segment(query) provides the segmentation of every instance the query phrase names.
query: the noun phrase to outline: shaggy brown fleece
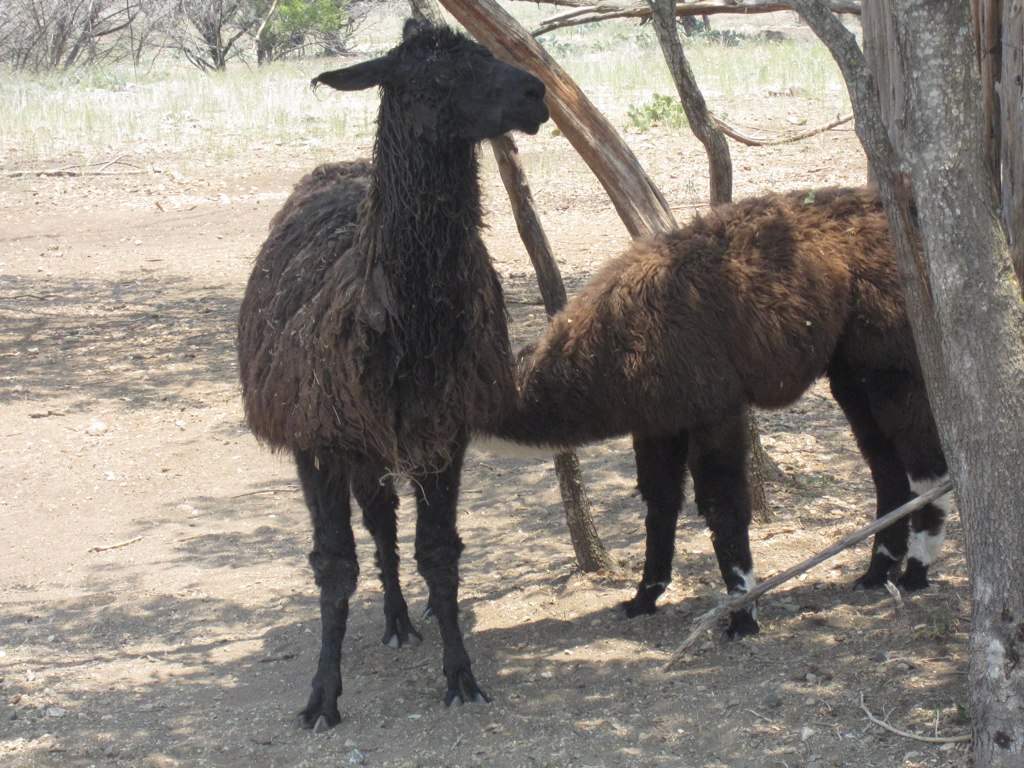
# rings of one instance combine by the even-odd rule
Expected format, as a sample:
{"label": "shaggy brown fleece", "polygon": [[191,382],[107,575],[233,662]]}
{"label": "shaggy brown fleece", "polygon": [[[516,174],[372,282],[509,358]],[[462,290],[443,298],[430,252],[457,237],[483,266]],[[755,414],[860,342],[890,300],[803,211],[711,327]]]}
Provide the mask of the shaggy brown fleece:
{"label": "shaggy brown fleece", "polygon": [[662,434],[712,421],[745,403],[768,408],[783,407],[798,398],[824,371],[837,347],[858,367],[917,369],[916,355],[905,312],[885,218],[876,196],[862,189],[827,189],[759,197],[715,208],[679,230],[637,242],[626,252],[607,263],[554,319],[547,334],[520,352],[517,374],[518,400],[500,431],[504,436],[526,442],[575,445],[623,434]]}
{"label": "shaggy brown fleece", "polygon": [[[246,416],[253,433],[272,447],[376,457],[395,473],[439,468],[460,430],[494,424],[511,398],[510,352],[501,286],[478,234],[456,241],[449,229],[430,219],[415,231],[384,224],[373,228],[356,226],[360,204],[385,211],[378,188],[368,189],[370,164],[358,162],[323,165],[301,180],[284,207],[272,220],[270,234],[260,251],[241,310],[239,346]],[[445,183],[435,178],[436,189],[426,192],[398,185],[407,197],[444,195]],[[405,168],[377,168],[378,173],[409,178]],[[479,226],[479,208],[473,205],[465,227]],[[463,171],[453,157],[452,176]]]}

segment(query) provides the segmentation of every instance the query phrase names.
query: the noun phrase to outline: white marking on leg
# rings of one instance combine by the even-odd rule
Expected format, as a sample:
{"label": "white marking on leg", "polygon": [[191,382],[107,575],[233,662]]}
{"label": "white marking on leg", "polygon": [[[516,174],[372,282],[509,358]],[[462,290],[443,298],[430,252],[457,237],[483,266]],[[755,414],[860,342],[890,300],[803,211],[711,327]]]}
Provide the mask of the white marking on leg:
{"label": "white marking on leg", "polygon": [[[757,583],[755,575],[753,571],[743,571],[738,566],[734,566],[733,571],[741,580],[742,584],[730,590],[730,594],[746,594],[753,590]],[[757,605],[755,601],[750,607],[750,613],[752,618],[757,621]]]}
{"label": "white marking on leg", "polygon": [[[908,558],[913,558],[919,561],[923,565],[928,566],[938,558],[945,540],[945,524],[944,520],[937,533],[933,534],[926,530],[912,532],[910,536],[910,546],[908,552]],[[948,473],[936,478],[924,478],[916,480],[908,476],[912,492],[919,495],[949,480]],[[951,502],[951,494],[947,493],[930,503],[948,515]]]}
{"label": "white marking on leg", "polygon": [[659,587],[666,591],[669,586],[670,581],[660,581],[656,582],[650,583],[645,583],[642,587],[646,590],[648,590]]}
{"label": "white marking on leg", "polygon": [[[909,482],[912,492],[916,495],[920,495],[948,481],[949,479],[948,473],[940,477],[934,478],[924,478],[916,480],[908,475]],[[930,503],[942,510],[947,516],[950,510],[951,498],[951,492],[947,492]]]}
{"label": "white marking on leg", "polygon": [[945,540],[945,529],[943,525],[938,534],[932,534],[927,531],[915,531],[911,533],[908,554],[908,559],[917,559],[922,565],[927,566],[934,562],[939,556]]}
{"label": "white marking on leg", "polygon": [[899,562],[902,558],[898,558],[892,554],[884,544],[878,544],[875,549],[875,552],[884,556],[895,562]]}

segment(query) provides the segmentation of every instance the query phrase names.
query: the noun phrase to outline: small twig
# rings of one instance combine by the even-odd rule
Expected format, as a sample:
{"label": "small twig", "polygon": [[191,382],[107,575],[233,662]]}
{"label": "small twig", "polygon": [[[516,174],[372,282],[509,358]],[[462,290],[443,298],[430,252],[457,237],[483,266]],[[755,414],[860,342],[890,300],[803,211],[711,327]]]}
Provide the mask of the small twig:
{"label": "small twig", "polygon": [[139,536],[132,539],[110,545],[96,546],[92,547],[87,551],[92,552],[102,552],[125,547],[143,540],[143,536]]}
{"label": "small twig", "polygon": [[283,653],[270,655],[259,658],[259,663],[273,663],[281,661],[287,661],[296,658],[297,654],[293,652],[285,652]]}
{"label": "small twig", "polygon": [[810,558],[759,584],[747,593],[727,598],[698,618],[696,625],[679,649],[664,666],[664,670],[670,670],[705,631],[723,615],[755,602],[762,595],[862,541],[878,531],[889,526],[938,498],[952,491],[952,481],[946,481],[858,530]]}
{"label": "small twig", "polygon": [[884,585],[885,588],[892,598],[895,612],[898,615],[902,615],[904,607],[902,595],[899,590],[891,581],[887,579]]}
{"label": "small twig", "polygon": [[772,139],[759,139],[742,134],[712,114],[711,117],[716,127],[726,135],[743,144],[750,146],[772,146],[795,142],[827,131],[852,120],[854,116],[850,113],[836,118],[827,124],[795,133]]}
{"label": "small twig", "polygon": [[297,486],[286,486],[282,487],[278,487],[255,490],[234,495],[227,497],[230,499],[235,499],[249,496],[265,494],[272,494],[282,492],[295,492],[299,490]]}
{"label": "small twig", "polygon": [[902,737],[927,743],[965,743],[970,742],[972,738],[970,734],[961,734],[953,736],[944,737],[934,736],[923,736],[910,732],[901,730],[896,728],[885,721],[874,716],[864,703],[863,691],[860,695],[860,706],[870,721],[875,724],[889,731]]}
{"label": "small twig", "polygon": [[[77,164],[58,168],[29,170],[7,171],[2,174],[10,178],[29,176],[75,177],[91,175],[134,175],[148,172],[130,163],[124,162],[121,155],[106,162],[87,164]],[[115,164],[126,165],[136,170],[110,172],[106,169]],[[98,170],[92,171],[75,169],[91,168],[96,166]]]}

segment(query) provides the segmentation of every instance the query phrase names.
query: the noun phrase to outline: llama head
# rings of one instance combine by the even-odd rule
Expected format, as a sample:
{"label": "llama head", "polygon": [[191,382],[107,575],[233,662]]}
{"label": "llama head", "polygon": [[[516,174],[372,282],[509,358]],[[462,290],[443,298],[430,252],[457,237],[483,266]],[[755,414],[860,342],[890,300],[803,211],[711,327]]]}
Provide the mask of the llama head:
{"label": "llama head", "polygon": [[499,61],[484,47],[445,27],[437,27],[410,19],[405,24],[402,43],[382,57],[344,68],[322,73],[312,80],[313,87],[323,84],[339,90],[360,90],[375,86],[382,88],[382,108],[384,99],[393,100],[411,132],[411,138],[429,141],[459,139],[474,142],[496,137],[513,129],[534,134],[550,115],[543,101],[545,87],[540,80],[523,70]]}

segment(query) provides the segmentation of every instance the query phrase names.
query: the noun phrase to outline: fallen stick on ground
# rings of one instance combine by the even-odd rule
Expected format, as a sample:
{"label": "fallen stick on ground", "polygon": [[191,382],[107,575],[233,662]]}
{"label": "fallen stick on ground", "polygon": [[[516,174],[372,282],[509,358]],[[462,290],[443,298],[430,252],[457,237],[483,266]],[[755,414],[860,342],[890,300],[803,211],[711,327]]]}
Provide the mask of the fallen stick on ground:
{"label": "fallen stick on ground", "polygon": [[945,737],[939,736],[925,736],[898,729],[881,719],[874,716],[864,703],[863,691],[860,695],[860,706],[871,722],[893,733],[906,738],[928,743],[963,743],[970,742],[972,738],[970,734],[963,734]]}
{"label": "fallen stick on ground", "polygon": [[122,548],[130,545],[142,540],[143,536],[139,536],[132,539],[109,545],[103,545],[91,547],[88,551],[91,552],[102,552]]}
{"label": "fallen stick on ground", "polygon": [[271,494],[291,492],[297,492],[301,489],[296,485],[290,485],[292,486],[275,487],[255,490],[237,494],[227,497],[230,499],[236,499],[254,495]]}
{"label": "fallen stick on ground", "polygon": [[705,631],[723,615],[755,602],[760,596],[829,559],[903,518],[952,490],[952,482],[948,480],[850,534],[814,556],[759,584],[749,592],[726,599],[697,619],[697,624],[677,651],[664,666],[664,670],[670,670]]}

